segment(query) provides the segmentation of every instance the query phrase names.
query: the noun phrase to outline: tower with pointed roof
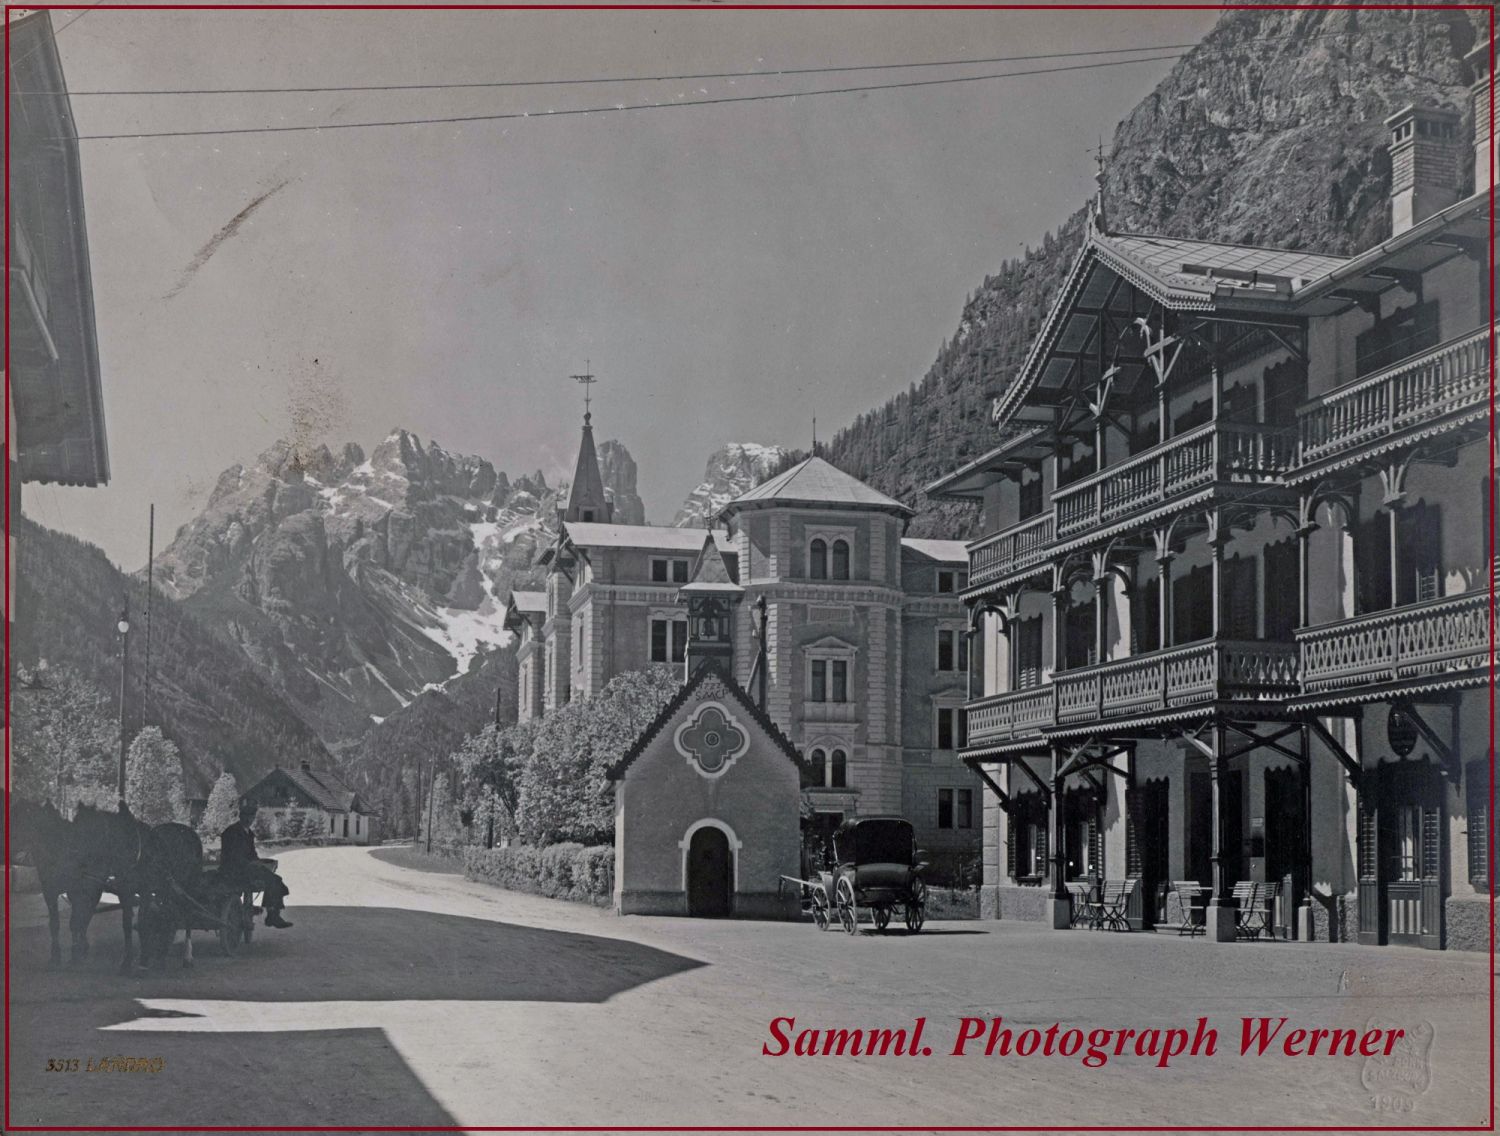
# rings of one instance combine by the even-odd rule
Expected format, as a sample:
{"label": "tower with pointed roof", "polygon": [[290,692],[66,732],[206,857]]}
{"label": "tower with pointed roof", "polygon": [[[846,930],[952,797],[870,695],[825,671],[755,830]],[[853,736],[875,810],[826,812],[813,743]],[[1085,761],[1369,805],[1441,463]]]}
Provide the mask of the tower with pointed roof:
{"label": "tower with pointed roof", "polygon": [[599,465],[591,425],[591,412],[585,411],[580,445],[566,508],[562,513],[562,519],[567,522],[610,523],[613,515],[613,505],[607,498]]}

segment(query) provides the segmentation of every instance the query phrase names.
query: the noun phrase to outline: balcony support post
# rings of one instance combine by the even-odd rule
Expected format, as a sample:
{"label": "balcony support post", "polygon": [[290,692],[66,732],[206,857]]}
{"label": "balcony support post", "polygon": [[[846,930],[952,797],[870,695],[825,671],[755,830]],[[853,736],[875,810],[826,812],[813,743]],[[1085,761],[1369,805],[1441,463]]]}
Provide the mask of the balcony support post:
{"label": "balcony support post", "polygon": [[1226,818],[1223,799],[1223,783],[1227,770],[1225,726],[1216,719],[1211,728],[1212,752],[1209,756],[1212,841],[1212,890],[1206,914],[1206,940],[1214,942],[1233,942],[1236,936],[1237,916],[1237,903],[1233,896],[1233,883],[1228,879],[1226,859]]}
{"label": "balcony support post", "polygon": [[1065,669],[1067,662],[1065,654],[1066,644],[1066,635],[1065,620],[1070,589],[1059,577],[1056,586],[1052,592],[1053,604],[1053,670],[1055,674]]}
{"label": "balcony support post", "polygon": [[1065,757],[1060,746],[1052,745],[1050,749],[1052,761],[1052,775],[1050,781],[1050,794],[1053,843],[1052,864],[1052,897],[1049,903],[1053,929],[1067,929],[1072,923],[1071,902],[1065,880],[1066,858],[1063,789],[1065,778],[1061,773],[1061,767]]}
{"label": "balcony support post", "polygon": [[1399,571],[1400,558],[1398,513],[1403,502],[1401,497],[1390,497],[1385,502],[1388,518],[1390,591],[1389,606],[1393,608],[1400,604]]}
{"label": "balcony support post", "polygon": [[1217,639],[1224,633],[1223,563],[1226,547],[1229,541],[1228,527],[1221,512],[1216,510],[1210,513],[1208,543],[1211,555],[1211,591],[1212,635]]}
{"label": "balcony support post", "polygon": [[1312,534],[1319,528],[1315,519],[1317,506],[1310,494],[1302,494],[1299,501],[1299,523],[1295,532],[1298,542],[1299,589],[1298,606],[1298,627],[1307,627],[1310,623],[1310,542]]}
{"label": "balcony support post", "polygon": [[1296,881],[1298,890],[1298,904],[1295,914],[1294,938],[1307,942],[1313,941],[1313,930],[1311,885],[1313,877],[1312,842],[1311,738],[1309,725],[1305,721],[1300,724],[1299,734],[1300,746],[1303,757],[1299,771],[1302,794],[1301,878]]}
{"label": "balcony support post", "polygon": [[1109,593],[1112,580],[1108,570],[1103,570],[1095,577],[1096,653],[1096,661],[1100,663],[1106,662],[1108,658],[1108,625]]}

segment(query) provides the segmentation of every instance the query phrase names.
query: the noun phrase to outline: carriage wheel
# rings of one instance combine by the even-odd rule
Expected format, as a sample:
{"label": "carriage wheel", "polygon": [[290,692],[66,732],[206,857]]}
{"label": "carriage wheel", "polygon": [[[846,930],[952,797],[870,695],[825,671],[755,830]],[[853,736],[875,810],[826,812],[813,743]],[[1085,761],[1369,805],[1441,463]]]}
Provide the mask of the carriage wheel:
{"label": "carriage wheel", "polygon": [[847,877],[841,877],[838,881],[836,891],[837,912],[844,931],[851,935],[857,933],[858,917],[852,885]]}
{"label": "carriage wheel", "polygon": [[251,942],[255,928],[255,908],[253,903],[241,902],[242,920],[242,940],[247,945]]}
{"label": "carriage wheel", "polygon": [[238,896],[230,896],[223,901],[218,912],[220,925],[216,930],[216,934],[220,951],[223,955],[231,957],[236,954],[241,942],[246,936],[244,931],[242,905]]}
{"label": "carriage wheel", "polygon": [[815,924],[820,931],[826,931],[829,927],[830,923],[828,899],[825,892],[820,889],[814,889],[812,893],[812,912]]}
{"label": "carriage wheel", "polygon": [[879,932],[884,933],[889,925],[891,918],[891,909],[887,906],[873,908],[873,919],[875,927]]}
{"label": "carriage wheel", "polygon": [[925,922],[925,903],[927,892],[925,882],[919,877],[911,882],[908,899],[905,905],[905,920],[908,931],[912,933],[920,932]]}

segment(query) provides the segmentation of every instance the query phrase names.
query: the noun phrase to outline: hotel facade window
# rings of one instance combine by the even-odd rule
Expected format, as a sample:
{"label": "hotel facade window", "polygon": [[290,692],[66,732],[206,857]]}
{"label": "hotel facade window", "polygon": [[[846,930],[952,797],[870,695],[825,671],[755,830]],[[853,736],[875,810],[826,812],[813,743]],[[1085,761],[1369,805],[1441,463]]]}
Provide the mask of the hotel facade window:
{"label": "hotel facade window", "polygon": [[809,662],[808,701],[820,703],[845,703],[849,701],[848,688],[849,660],[843,659],[813,657]]}
{"label": "hotel facade window", "polygon": [[973,790],[964,788],[943,788],[938,790],[938,828],[943,829],[968,829],[973,827]]}
{"label": "hotel facade window", "polygon": [[688,582],[690,565],[688,560],[673,558],[652,558],[651,563],[651,579],[653,583],[665,583],[684,584]]}
{"label": "hotel facade window", "polygon": [[952,750],[961,749],[966,745],[964,712],[961,707],[951,706],[939,706],[935,712],[935,728],[934,747],[940,750]]}
{"label": "hotel facade window", "polygon": [[940,628],[937,633],[936,668],[938,672],[961,672],[968,670],[968,635],[960,628]]}
{"label": "hotel facade window", "polygon": [[812,786],[838,789],[847,788],[848,768],[847,752],[841,748],[826,749],[822,747],[815,747],[809,754],[809,763],[811,767],[810,779]]}
{"label": "hotel facade window", "polygon": [[652,617],[650,627],[651,640],[650,651],[650,661],[654,663],[680,663],[685,660],[688,626],[685,616],[676,618],[662,617]]}

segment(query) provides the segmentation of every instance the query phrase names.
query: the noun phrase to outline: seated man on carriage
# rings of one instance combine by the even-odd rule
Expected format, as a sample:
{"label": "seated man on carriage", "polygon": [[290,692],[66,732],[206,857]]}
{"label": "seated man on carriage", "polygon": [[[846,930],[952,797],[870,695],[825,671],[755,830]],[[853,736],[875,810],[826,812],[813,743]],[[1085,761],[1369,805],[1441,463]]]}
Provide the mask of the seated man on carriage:
{"label": "seated man on carriage", "polygon": [[225,829],[221,834],[220,867],[221,875],[240,884],[247,890],[262,891],[266,925],[275,928],[289,928],[294,925],[283,918],[284,899],[290,892],[277,873],[258,857],[252,825],[259,807],[253,801],[245,800],[240,804],[238,821]]}

